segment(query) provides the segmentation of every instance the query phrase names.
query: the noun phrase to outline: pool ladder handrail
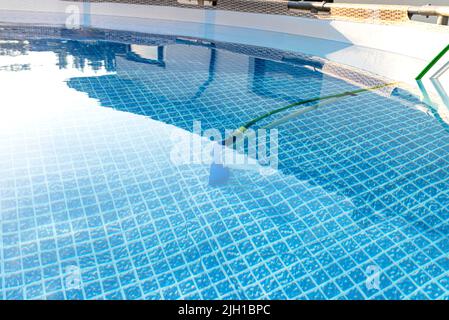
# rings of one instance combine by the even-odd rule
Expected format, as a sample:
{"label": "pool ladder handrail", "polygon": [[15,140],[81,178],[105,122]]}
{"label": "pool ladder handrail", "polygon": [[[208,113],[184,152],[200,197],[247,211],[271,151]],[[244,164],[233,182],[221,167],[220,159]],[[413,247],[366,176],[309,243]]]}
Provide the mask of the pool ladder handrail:
{"label": "pool ladder handrail", "polygon": [[438,62],[449,50],[449,44],[439,52],[424,68],[418,75],[415,79],[415,80],[420,81]]}

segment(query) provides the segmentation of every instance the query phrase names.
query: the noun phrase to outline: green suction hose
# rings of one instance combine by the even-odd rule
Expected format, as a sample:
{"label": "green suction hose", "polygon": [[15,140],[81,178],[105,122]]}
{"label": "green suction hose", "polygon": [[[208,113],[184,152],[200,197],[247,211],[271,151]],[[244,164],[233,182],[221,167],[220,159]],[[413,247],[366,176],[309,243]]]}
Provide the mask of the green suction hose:
{"label": "green suction hose", "polygon": [[[347,91],[342,93],[319,97],[312,98],[295,102],[280,108],[273,110],[262,115],[248,122],[233,132],[233,134],[227,139],[222,142],[223,145],[228,145],[233,142],[234,137],[238,136],[242,134],[246,131],[252,126],[258,122],[273,115],[292,108],[301,105],[314,102],[319,102],[328,100],[332,99],[332,100],[349,96],[353,96],[360,93],[374,91],[386,87],[390,86],[397,85],[397,83],[388,83],[386,84],[379,85],[371,87],[359,89],[351,91]],[[313,109],[317,109],[317,106],[314,106]]]}

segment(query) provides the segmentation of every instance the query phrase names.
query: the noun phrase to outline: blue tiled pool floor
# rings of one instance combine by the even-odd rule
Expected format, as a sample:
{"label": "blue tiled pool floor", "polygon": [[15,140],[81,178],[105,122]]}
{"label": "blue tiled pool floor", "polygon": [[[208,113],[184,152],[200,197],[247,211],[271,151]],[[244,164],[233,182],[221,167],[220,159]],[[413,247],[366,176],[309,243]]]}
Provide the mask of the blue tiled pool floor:
{"label": "blue tiled pool floor", "polygon": [[[185,39],[158,46],[154,42],[129,45],[117,42],[46,39],[37,38],[0,42],[0,82],[6,89],[0,107],[0,299],[443,299],[449,297],[449,241],[447,220],[449,216],[449,127],[416,100],[392,88],[345,97],[279,126],[279,171],[267,177],[255,171],[231,170],[230,182],[220,187],[209,187],[210,164],[174,164],[170,159],[176,133],[194,139],[192,121],[201,121],[203,128],[234,129],[264,112],[303,99],[348,91],[383,80],[367,75],[365,79],[347,79],[329,71],[332,64],[319,59],[286,53],[255,55],[255,48],[187,43]],[[274,119],[270,118],[257,124],[260,128]]]}

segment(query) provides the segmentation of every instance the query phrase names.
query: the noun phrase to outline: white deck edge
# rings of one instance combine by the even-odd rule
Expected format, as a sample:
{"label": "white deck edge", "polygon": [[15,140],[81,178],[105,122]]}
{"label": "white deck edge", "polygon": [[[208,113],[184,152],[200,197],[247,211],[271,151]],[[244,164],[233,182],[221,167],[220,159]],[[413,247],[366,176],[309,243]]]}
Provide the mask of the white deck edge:
{"label": "white deck edge", "polygon": [[[92,27],[131,31],[150,32],[191,36],[213,40],[234,42],[297,51],[318,55],[333,61],[369,71],[399,81],[412,83],[414,77],[449,41],[449,32],[435,32],[425,26],[405,25],[381,25],[346,21],[324,20],[287,16],[212,10],[190,9],[160,6],[107,3],[89,3],[90,16],[89,22]],[[0,0],[0,22],[41,23],[59,25],[64,24],[74,5],[82,14],[86,7],[84,3],[55,0],[24,0],[20,1]],[[335,41],[346,45],[330,53],[320,48],[308,48],[309,52],[302,47],[300,38],[295,40],[295,36],[303,36]],[[158,19],[162,23],[156,24],[147,19]]]}

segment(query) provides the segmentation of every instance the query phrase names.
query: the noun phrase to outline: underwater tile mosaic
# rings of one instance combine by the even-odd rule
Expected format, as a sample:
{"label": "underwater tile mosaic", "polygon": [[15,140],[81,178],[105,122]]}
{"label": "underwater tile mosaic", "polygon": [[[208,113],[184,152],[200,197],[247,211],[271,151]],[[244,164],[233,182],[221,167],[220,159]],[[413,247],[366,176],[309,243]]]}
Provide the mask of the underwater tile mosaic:
{"label": "underwater tile mosaic", "polygon": [[[399,88],[369,91],[334,99],[279,125],[279,169],[269,177],[252,170],[231,169],[230,181],[215,188],[208,184],[210,164],[174,164],[171,160],[174,132],[191,138],[193,121],[201,121],[202,129],[235,129],[268,111],[306,99],[352,91],[381,80],[342,69],[337,74],[326,73],[327,60],[239,45],[206,43],[189,39],[155,37],[151,42],[127,43],[116,41],[58,39],[38,36],[25,39],[4,38],[0,43],[0,82],[3,90],[0,117],[0,293],[2,299],[443,299],[449,297],[449,224],[449,126],[412,95]],[[256,123],[257,129],[291,113],[289,109]]]}

